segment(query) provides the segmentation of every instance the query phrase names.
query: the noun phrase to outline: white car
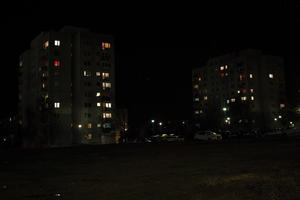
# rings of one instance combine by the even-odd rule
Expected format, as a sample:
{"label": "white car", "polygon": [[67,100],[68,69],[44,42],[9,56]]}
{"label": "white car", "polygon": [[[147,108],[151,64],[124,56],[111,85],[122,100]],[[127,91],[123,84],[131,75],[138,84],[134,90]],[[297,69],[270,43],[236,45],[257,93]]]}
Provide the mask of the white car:
{"label": "white car", "polygon": [[208,140],[206,141],[211,140],[222,140],[222,136],[221,135],[216,133],[212,131],[204,131],[200,132],[197,132],[194,136],[194,140]]}

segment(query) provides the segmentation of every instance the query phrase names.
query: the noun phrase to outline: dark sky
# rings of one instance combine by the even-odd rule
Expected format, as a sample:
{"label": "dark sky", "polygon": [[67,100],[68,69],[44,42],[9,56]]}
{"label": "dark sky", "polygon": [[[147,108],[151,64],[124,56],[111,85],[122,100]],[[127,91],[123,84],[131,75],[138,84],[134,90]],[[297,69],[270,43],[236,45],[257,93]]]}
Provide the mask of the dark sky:
{"label": "dark sky", "polygon": [[251,48],[258,48],[263,49],[273,54],[284,56],[288,59],[289,67],[299,72],[299,66],[295,66],[299,53],[299,27],[300,23],[297,4],[298,1],[281,1],[270,4],[252,1],[233,4],[215,2],[207,3],[172,2],[166,3],[152,1],[128,2],[124,3],[108,1],[79,1],[67,1],[36,1],[26,1],[11,5],[2,6],[1,19],[2,52],[1,56],[2,64],[2,73],[8,80],[1,79],[1,104],[4,108],[0,116],[6,116],[16,112],[17,92],[17,67],[19,54],[28,48],[31,40],[42,31],[53,29],[57,30],[66,25],[71,25],[89,28],[94,32],[113,34],[116,40],[116,48],[117,64],[116,68],[117,84],[117,106],[128,108],[133,119],[161,118],[166,119],[186,119],[190,117],[191,111],[191,69],[202,65],[206,59],[234,49]]}

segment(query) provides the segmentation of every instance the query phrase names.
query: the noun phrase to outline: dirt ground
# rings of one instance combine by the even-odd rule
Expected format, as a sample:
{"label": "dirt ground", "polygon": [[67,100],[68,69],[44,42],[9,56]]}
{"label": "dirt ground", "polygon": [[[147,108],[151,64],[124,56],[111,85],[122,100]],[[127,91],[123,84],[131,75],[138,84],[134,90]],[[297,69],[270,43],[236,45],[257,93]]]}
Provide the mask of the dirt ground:
{"label": "dirt ground", "polygon": [[300,139],[279,139],[267,141],[236,141],[232,142],[188,144],[180,143],[154,144],[133,144],[75,147],[71,148],[24,150],[0,150],[0,200],[44,200],[48,199],[85,200],[181,200],[237,200],[246,200],[250,199],[257,200],[293,200],[300,199]]}

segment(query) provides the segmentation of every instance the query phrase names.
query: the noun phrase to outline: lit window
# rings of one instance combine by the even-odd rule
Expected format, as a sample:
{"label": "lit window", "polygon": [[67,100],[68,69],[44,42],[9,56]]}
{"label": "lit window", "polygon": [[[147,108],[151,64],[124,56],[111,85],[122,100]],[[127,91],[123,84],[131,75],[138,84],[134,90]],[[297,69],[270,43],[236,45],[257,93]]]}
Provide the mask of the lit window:
{"label": "lit window", "polygon": [[222,66],[221,65],[220,70],[224,70],[224,66]]}
{"label": "lit window", "polygon": [[111,48],[111,44],[110,43],[102,42],[102,46],[101,44],[102,50],[103,50]]}
{"label": "lit window", "polygon": [[55,46],[60,46],[60,40],[55,40],[54,43]]}
{"label": "lit window", "polygon": [[85,139],[87,140],[91,140],[92,138],[92,134],[90,133],[88,133],[84,135]]}
{"label": "lit window", "polygon": [[97,123],[97,127],[100,128],[101,126],[101,124],[99,123]]}
{"label": "lit window", "polygon": [[42,87],[43,88],[45,88],[45,84],[43,82]]}
{"label": "lit window", "polygon": [[82,128],[82,125],[80,124],[79,123],[78,128]]}
{"label": "lit window", "polygon": [[230,102],[230,100],[226,100],[226,103],[229,104]]}
{"label": "lit window", "polygon": [[200,76],[198,79],[198,81],[201,81],[202,80]]}
{"label": "lit window", "polygon": [[101,73],[100,72],[96,72],[96,76],[101,76]]}
{"label": "lit window", "polygon": [[105,107],[107,108],[111,108],[111,103],[105,103]]}
{"label": "lit window", "polygon": [[199,87],[199,85],[197,83],[195,86],[194,84],[194,89],[198,89]]}
{"label": "lit window", "polygon": [[207,100],[209,98],[206,96],[204,96],[204,100]]}
{"label": "lit window", "polygon": [[240,75],[239,78],[241,80],[243,80],[245,76],[246,75]]}
{"label": "lit window", "polygon": [[273,74],[269,74],[269,78],[273,79],[274,75],[273,77]]}
{"label": "lit window", "polygon": [[109,73],[102,73],[102,78],[104,79],[108,79],[109,77]]}
{"label": "lit window", "polygon": [[196,109],[195,114],[199,114],[199,111],[197,110]]}
{"label": "lit window", "polygon": [[103,118],[112,118],[112,114],[110,113],[103,113]]}
{"label": "lit window", "polygon": [[231,98],[231,102],[235,102],[235,98]]}
{"label": "lit window", "polygon": [[99,102],[97,102],[97,107],[101,107],[101,103]]}
{"label": "lit window", "polygon": [[21,67],[23,66],[23,62],[21,60],[19,63],[20,68]]}
{"label": "lit window", "polygon": [[228,67],[229,66],[225,65],[225,69],[228,69]]}
{"label": "lit window", "polygon": [[97,92],[96,95],[96,97],[99,97],[101,95],[100,92]]}
{"label": "lit window", "polygon": [[54,66],[57,67],[59,67],[61,65],[60,61],[56,60],[54,62]]}
{"label": "lit window", "polygon": [[250,89],[250,92],[253,93],[254,93],[254,89]]}
{"label": "lit window", "polygon": [[109,128],[111,128],[111,124],[109,123],[104,123],[103,126],[104,129]]}
{"label": "lit window", "polygon": [[240,90],[237,90],[238,95],[240,92]]}
{"label": "lit window", "polygon": [[283,109],[281,108],[285,108],[285,104],[280,104],[280,108]]}
{"label": "lit window", "polygon": [[54,108],[60,108],[60,103],[59,102],[55,102],[54,104]]}
{"label": "lit window", "polygon": [[195,98],[195,101],[199,101],[199,98]]}
{"label": "lit window", "polygon": [[88,129],[92,128],[92,123],[88,123],[87,126],[87,128],[90,128]]}
{"label": "lit window", "polygon": [[203,110],[200,110],[200,114],[204,113],[203,112]]}
{"label": "lit window", "polygon": [[83,73],[85,77],[90,77],[91,76],[91,72],[86,70],[85,69]]}
{"label": "lit window", "polygon": [[253,101],[254,100],[254,96],[251,96],[251,100]]}
{"label": "lit window", "polygon": [[242,102],[243,101],[247,100],[247,97],[243,96],[245,97],[241,97]]}
{"label": "lit window", "polygon": [[46,48],[49,46],[49,41],[45,41],[47,42],[44,42],[43,47]]}
{"label": "lit window", "polygon": [[253,78],[253,74],[249,74],[249,78],[253,79],[251,78]]}
{"label": "lit window", "polygon": [[103,89],[110,88],[111,88],[111,83],[107,82],[104,82],[102,83]]}

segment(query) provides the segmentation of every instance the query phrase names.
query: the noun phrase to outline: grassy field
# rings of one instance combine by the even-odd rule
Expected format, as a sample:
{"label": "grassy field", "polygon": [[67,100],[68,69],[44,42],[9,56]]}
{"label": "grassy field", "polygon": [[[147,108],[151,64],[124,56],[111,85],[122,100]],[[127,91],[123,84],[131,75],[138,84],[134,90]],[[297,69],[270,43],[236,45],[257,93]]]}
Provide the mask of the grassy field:
{"label": "grassy field", "polygon": [[42,200],[46,199],[89,200],[172,200],[176,199],[189,200],[246,200],[251,199],[260,200],[293,200],[300,199],[300,140],[288,140],[282,141],[278,140],[268,141],[249,141],[195,144],[139,144],[94,146],[70,148],[34,150],[7,150],[1,152],[0,173],[0,200],[25,199]]}

